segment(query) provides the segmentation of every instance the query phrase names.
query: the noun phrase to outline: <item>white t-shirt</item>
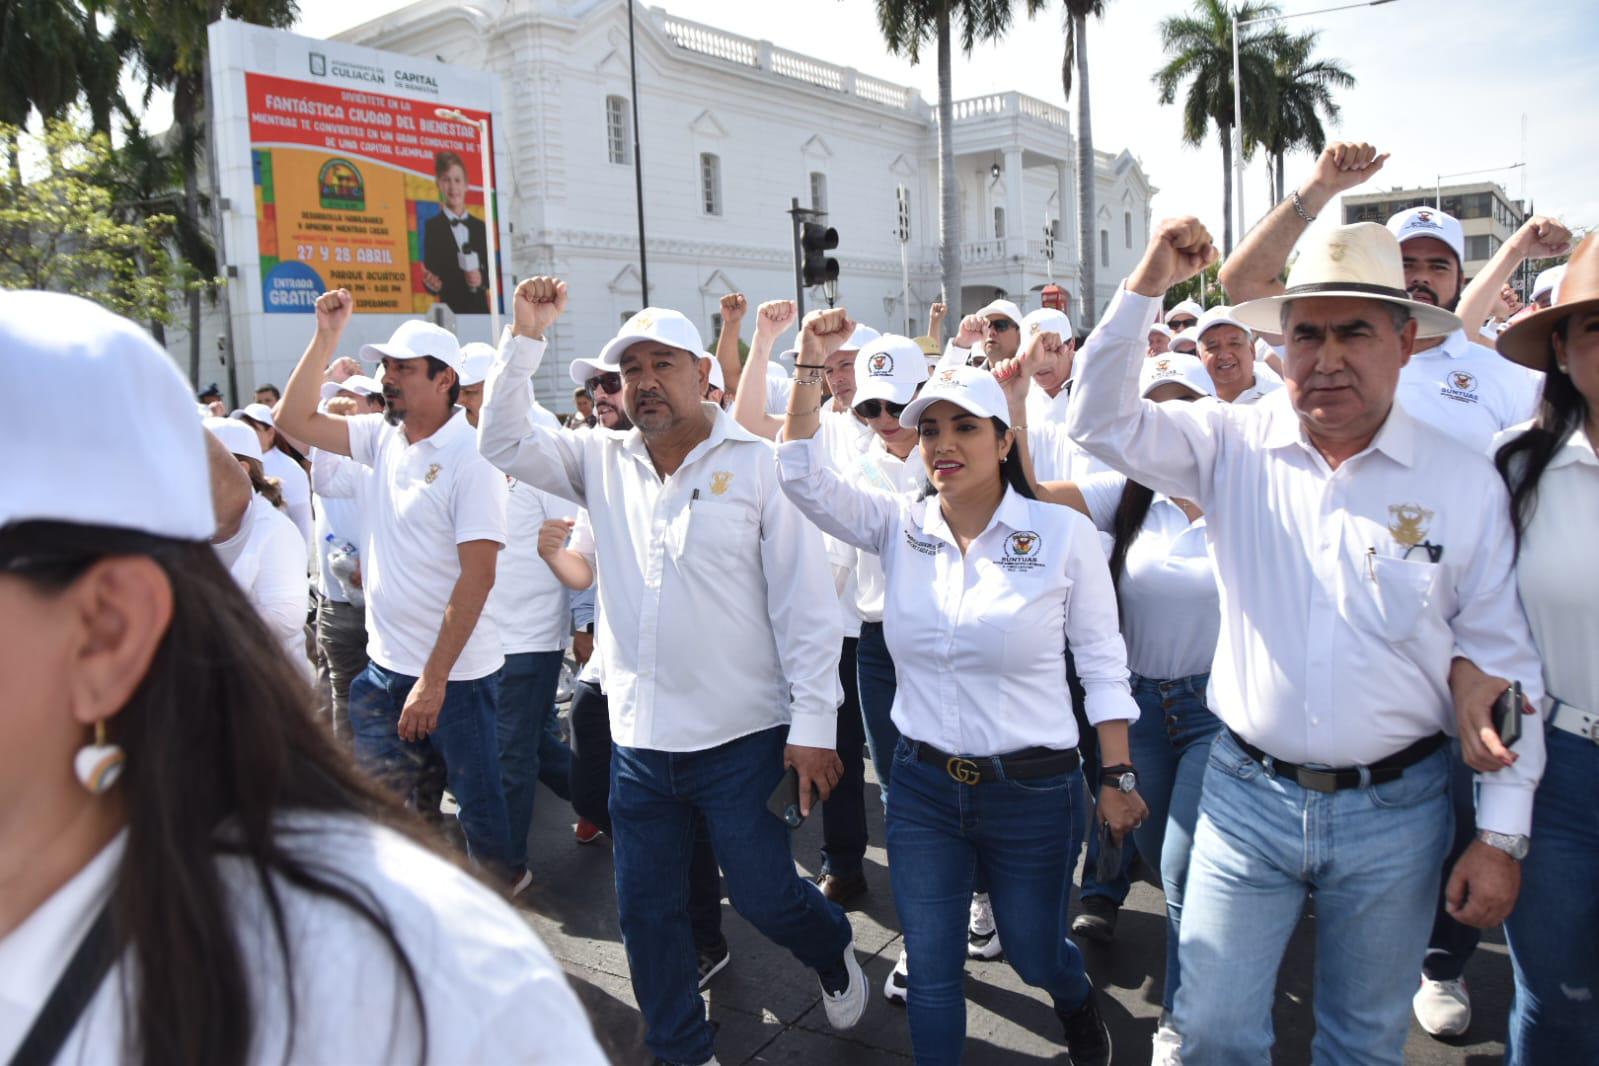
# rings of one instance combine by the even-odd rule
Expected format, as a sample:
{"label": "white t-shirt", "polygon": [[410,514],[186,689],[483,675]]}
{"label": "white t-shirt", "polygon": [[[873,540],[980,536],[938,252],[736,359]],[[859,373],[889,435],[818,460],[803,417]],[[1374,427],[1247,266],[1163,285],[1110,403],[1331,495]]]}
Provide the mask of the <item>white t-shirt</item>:
{"label": "white t-shirt", "polygon": [[265,475],[280,480],[285,512],[301,532],[303,538],[309,547],[313,533],[313,524],[310,480],[305,470],[281,451],[274,448],[263,453],[263,468]]}
{"label": "white t-shirt", "polygon": [[1467,341],[1463,330],[1456,330],[1443,343],[1425,351],[1416,352],[1401,371],[1396,398],[1412,416],[1457,439],[1475,451],[1486,453],[1496,434],[1533,418],[1541,391],[1543,376],[1501,357],[1496,351]]}
{"label": "white t-shirt", "polygon": [[[506,479],[478,454],[474,432],[459,409],[437,432],[411,445],[400,426],[390,426],[379,413],[347,419],[352,459],[374,468],[366,512],[369,551],[363,557],[363,584],[367,599],[368,656],[382,668],[406,676],[419,677],[437,639],[447,605],[460,573],[457,545],[474,541],[506,542]],[[483,615],[450,671],[449,681],[476,680],[496,672],[504,659],[493,619]]]}
{"label": "white t-shirt", "polygon": [[[415,972],[427,1020],[427,1064],[508,1062],[574,1066],[605,1063],[583,1008],[548,951],[522,917],[465,872],[398,834],[355,817],[298,813],[280,817],[280,844],[385,912]],[[276,883],[293,960],[295,1023],[291,1033],[281,955],[269,909],[253,870],[243,859],[216,859],[229,898],[255,1032],[245,1061],[264,1065],[287,1061],[344,1064],[417,1062],[420,1050],[413,999],[389,947],[372,925],[332,898],[309,893],[280,879]],[[0,942],[0,1058],[11,1057],[109,892],[128,840],[123,833]],[[130,977],[120,961],[105,977],[56,1058],[61,1063],[111,1063],[126,1057],[121,988]]]}
{"label": "white t-shirt", "polygon": [[498,560],[496,581],[485,608],[499,631],[504,654],[563,650],[567,646],[570,628],[568,592],[537,552],[539,529],[547,519],[575,516],[578,508],[526,483],[507,478],[507,543]]}
{"label": "white t-shirt", "polygon": [[238,533],[213,547],[295,666],[309,677],[311,668],[306,655],[304,629],[309,600],[306,544],[292,521],[259,494],[254,492]]}

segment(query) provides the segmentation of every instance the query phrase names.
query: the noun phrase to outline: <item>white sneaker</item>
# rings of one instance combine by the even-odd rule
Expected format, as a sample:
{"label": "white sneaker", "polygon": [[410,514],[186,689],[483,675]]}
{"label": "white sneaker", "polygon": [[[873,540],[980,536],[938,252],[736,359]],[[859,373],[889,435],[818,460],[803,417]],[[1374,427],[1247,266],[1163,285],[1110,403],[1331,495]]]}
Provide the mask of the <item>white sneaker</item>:
{"label": "white sneaker", "polygon": [[525,869],[521,877],[512,888],[509,895],[510,899],[514,900],[531,887],[533,880],[530,870]]}
{"label": "white sneaker", "polygon": [[862,970],[856,958],[853,938],[845,950],[843,958],[848,974],[848,984],[844,990],[832,994],[823,986],[823,1003],[829,1024],[834,1030],[846,1030],[855,1026],[863,1015],[868,997],[866,981]]}
{"label": "white sneaker", "polygon": [[974,893],[970,906],[967,953],[969,958],[991,960],[999,958],[1003,952],[998,934],[988,893]]}
{"label": "white sneaker", "polygon": [[1422,1029],[1434,1037],[1456,1037],[1465,1033],[1469,1027],[1471,1018],[1471,1006],[1468,990],[1464,979],[1434,981],[1423,977],[1418,990],[1413,999],[1413,1012]]}
{"label": "white sneaker", "polygon": [[885,980],[882,991],[885,999],[894,1004],[903,1006],[907,1003],[908,974],[907,957],[906,952],[902,950],[894,968]]}
{"label": "white sneaker", "polygon": [[1181,1036],[1168,1024],[1162,1024],[1157,1028],[1152,1041],[1152,1049],[1151,1066],[1181,1066]]}

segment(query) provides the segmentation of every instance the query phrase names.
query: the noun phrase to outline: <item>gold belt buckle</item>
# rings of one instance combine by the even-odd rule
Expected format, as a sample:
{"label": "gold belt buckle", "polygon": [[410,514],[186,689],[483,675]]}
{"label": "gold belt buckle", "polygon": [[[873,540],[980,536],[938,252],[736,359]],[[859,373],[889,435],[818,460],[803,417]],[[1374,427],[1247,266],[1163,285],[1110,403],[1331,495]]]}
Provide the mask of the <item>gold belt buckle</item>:
{"label": "gold belt buckle", "polygon": [[953,779],[960,783],[970,785],[979,783],[981,779],[981,773],[978,764],[971,760],[952,755],[946,762],[946,771]]}

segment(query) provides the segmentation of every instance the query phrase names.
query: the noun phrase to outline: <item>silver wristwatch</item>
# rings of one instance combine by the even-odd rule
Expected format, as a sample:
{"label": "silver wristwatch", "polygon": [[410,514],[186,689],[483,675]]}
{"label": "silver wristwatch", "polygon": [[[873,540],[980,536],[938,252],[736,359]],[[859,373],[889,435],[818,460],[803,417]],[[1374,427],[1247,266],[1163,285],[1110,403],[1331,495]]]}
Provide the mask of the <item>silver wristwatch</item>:
{"label": "silver wristwatch", "polygon": [[1516,835],[1504,834],[1487,830],[1479,830],[1476,835],[1476,839],[1487,845],[1503,852],[1518,862],[1526,858],[1530,850],[1530,838],[1525,835]]}

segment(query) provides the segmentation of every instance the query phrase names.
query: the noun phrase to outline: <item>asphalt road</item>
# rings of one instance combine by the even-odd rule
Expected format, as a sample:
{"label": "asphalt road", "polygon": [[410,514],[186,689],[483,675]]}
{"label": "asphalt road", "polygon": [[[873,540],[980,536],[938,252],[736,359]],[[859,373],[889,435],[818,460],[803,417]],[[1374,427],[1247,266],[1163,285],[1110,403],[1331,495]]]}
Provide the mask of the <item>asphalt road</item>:
{"label": "asphalt road", "polygon": [[[900,946],[884,852],[880,805],[870,802],[871,841],[866,867],[870,891],[851,912],[857,949],[873,991],[863,1022],[845,1034],[828,1028],[814,975],[754,931],[724,900],[724,928],[733,959],[706,992],[711,1016],[720,1025],[716,1054],[721,1065],[787,1063],[828,1066],[910,1062],[911,1051],[904,1011],[881,999],[880,986],[897,958]],[[580,848],[570,835],[574,818],[566,804],[540,787],[529,845],[535,885],[521,902],[527,917],[568,972],[606,1047],[618,1064],[648,1063],[617,919],[609,840]],[[1114,945],[1084,947],[1090,974],[1103,993],[1118,1066],[1148,1063],[1164,965],[1162,896],[1157,888],[1138,883],[1122,910]],[[1006,962],[968,962],[966,1064],[986,1066],[1065,1061],[1057,1021],[1046,996],[1024,984]],[[1447,1044],[1431,1039],[1412,1023],[1405,1062],[1426,1065],[1500,1063],[1511,990],[1510,966],[1501,934],[1486,935],[1466,974],[1475,1001],[1473,1025],[1464,1039]],[[1275,1016],[1277,1064],[1308,1064],[1312,1027],[1313,940],[1308,916],[1290,944],[1279,979]],[[805,875],[815,874],[819,860],[820,819],[814,816],[795,835],[795,858]]]}

